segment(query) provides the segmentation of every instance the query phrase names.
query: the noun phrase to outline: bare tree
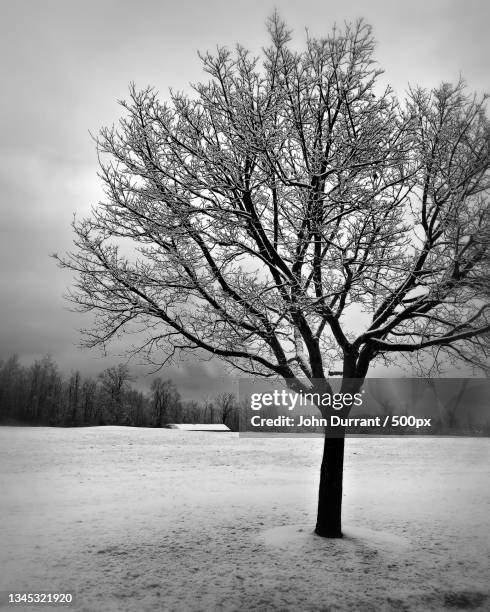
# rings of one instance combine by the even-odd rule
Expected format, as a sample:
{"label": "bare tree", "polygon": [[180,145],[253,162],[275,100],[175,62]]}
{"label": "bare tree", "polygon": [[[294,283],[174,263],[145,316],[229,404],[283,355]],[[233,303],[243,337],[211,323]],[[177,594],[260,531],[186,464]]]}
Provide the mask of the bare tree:
{"label": "bare tree", "polygon": [[126,415],[122,414],[124,410],[124,398],[125,394],[128,390],[128,384],[131,380],[131,376],[127,365],[121,363],[114,367],[110,367],[104,370],[98,377],[101,382],[101,395],[103,400],[105,411],[105,415],[110,425],[119,421]]}
{"label": "bare tree", "polygon": [[[321,39],[309,37],[302,53],[291,50],[288,27],[275,15],[267,22],[271,40],[260,61],[238,45],[234,52],[224,48],[200,57],[210,81],[193,85],[192,95],[171,91],[168,102],[161,102],[155,90],[130,88],[130,100],[120,102],[126,113],[117,126],[102,129],[98,138],[101,177],[107,197],[88,218],[74,223],[77,249],[59,262],[77,273],[76,289],[69,296],[83,311],[96,311],[96,325],[85,337],[89,347],[102,344],[137,325],[149,334],[137,350],[161,365],[181,352],[218,357],[238,370],[254,376],[282,377],[292,389],[330,391],[328,372],[342,362],[342,391],[358,391],[372,363],[415,354],[426,368],[429,354],[440,364],[444,355],[483,367],[487,348],[488,192],[489,126],[484,112],[485,100],[467,96],[463,83],[444,85],[430,91],[414,88],[402,104],[389,89],[380,89],[371,27],[360,21]],[[320,480],[317,534],[340,538],[344,438],[326,437]],[[367,313],[371,321],[361,330],[354,320],[359,312]]]}
{"label": "bare tree", "polygon": [[93,423],[97,418],[97,409],[96,405],[97,391],[97,386],[96,381],[90,378],[88,378],[83,381],[81,388],[82,421],[84,424]]}
{"label": "bare tree", "polygon": [[51,356],[48,355],[38,360],[29,368],[28,383],[29,385],[28,396],[25,413],[29,420],[34,423],[41,423],[51,425],[57,425],[64,420],[64,412],[62,388],[62,379],[57,366]]}
{"label": "bare tree", "polygon": [[160,378],[156,378],[152,382],[151,388],[152,392],[152,404],[154,424],[158,427],[163,427],[165,424],[181,418],[181,404],[180,395],[174,383],[170,380],[164,380]]}
{"label": "bare tree", "polygon": [[239,425],[239,407],[235,396],[231,393],[222,393],[217,396],[214,401],[217,412],[217,416],[222,423],[226,425],[232,430],[237,430]]}
{"label": "bare tree", "polygon": [[67,384],[67,404],[68,402],[66,420],[73,426],[79,425],[80,418],[79,414],[81,394],[82,394],[81,385],[81,379],[80,372],[76,371],[71,374]]}

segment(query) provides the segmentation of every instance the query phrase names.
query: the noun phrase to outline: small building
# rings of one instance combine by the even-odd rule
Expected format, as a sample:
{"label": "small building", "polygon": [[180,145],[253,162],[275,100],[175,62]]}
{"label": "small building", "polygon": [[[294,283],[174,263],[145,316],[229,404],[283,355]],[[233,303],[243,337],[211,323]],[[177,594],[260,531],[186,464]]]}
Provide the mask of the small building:
{"label": "small building", "polygon": [[229,427],[224,424],[211,424],[179,423],[169,423],[164,426],[165,428],[181,430],[190,431],[199,431],[222,432],[230,432]]}

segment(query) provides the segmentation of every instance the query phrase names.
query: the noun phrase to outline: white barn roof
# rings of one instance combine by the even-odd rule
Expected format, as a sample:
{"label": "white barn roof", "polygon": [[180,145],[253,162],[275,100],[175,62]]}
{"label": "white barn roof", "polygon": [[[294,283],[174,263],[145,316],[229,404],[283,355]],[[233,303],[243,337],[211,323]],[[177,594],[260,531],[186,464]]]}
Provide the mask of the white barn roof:
{"label": "white barn roof", "polygon": [[171,423],[164,426],[167,428],[180,430],[195,431],[231,431],[227,425],[223,424],[190,424],[186,423],[178,424]]}

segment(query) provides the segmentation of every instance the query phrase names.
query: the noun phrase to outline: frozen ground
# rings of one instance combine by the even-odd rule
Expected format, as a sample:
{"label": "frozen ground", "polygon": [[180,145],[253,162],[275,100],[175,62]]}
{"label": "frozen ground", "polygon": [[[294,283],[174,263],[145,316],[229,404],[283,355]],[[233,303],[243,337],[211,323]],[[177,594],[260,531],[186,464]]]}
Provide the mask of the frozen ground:
{"label": "frozen ground", "polygon": [[322,440],[318,438],[237,439],[236,434],[108,427],[79,429],[0,428],[0,590],[75,592],[77,611],[222,611],[419,610],[489,610],[490,439],[377,438],[348,440],[343,521],[346,538],[335,542],[312,535]]}

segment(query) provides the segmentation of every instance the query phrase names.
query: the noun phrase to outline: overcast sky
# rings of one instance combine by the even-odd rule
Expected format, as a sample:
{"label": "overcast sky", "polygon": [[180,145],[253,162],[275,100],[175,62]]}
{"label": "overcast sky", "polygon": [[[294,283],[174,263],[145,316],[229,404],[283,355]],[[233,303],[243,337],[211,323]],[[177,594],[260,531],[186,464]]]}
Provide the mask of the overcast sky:
{"label": "overcast sky", "polygon": [[[299,41],[304,40],[306,26],[314,36],[325,34],[337,23],[363,16],[373,25],[378,44],[376,57],[386,72],[384,78],[402,95],[409,82],[433,87],[443,80],[455,81],[461,73],[472,89],[481,92],[489,89],[488,66],[490,46],[488,27],[490,4],[485,0],[413,0],[409,1],[369,0],[287,0],[207,1],[131,0],[3,0],[0,28],[1,120],[0,155],[0,278],[0,359],[16,352],[26,363],[50,353],[66,372],[74,368],[93,373],[122,360],[115,355],[124,348],[114,344],[110,357],[102,358],[99,352],[78,349],[79,328],[86,323],[79,314],[70,313],[61,295],[71,280],[69,273],[60,271],[48,254],[69,250],[72,238],[70,224],[73,214],[82,215],[101,198],[94,145],[89,133],[118,119],[120,112],[116,101],[125,97],[130,80],[142,87],[151,84],[165,97],[169,87],[181,89],[203,77],[196,51],[216,48],[216,43],[232,46],[237,42],[258,53],[267,40],[264,23],[276,5]],[[213,394],[217,369],[212,364],[188,363],[166,371],[188,395]]]}

